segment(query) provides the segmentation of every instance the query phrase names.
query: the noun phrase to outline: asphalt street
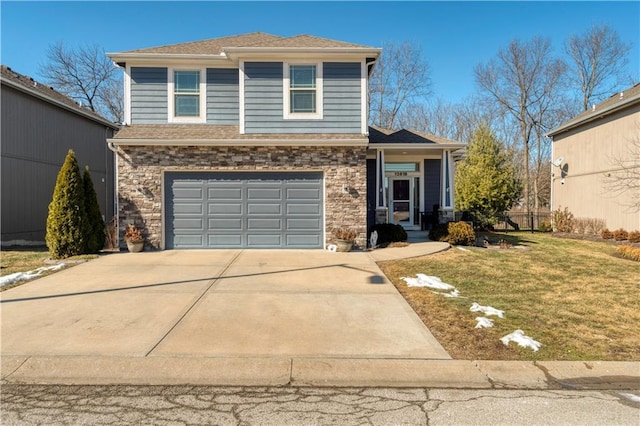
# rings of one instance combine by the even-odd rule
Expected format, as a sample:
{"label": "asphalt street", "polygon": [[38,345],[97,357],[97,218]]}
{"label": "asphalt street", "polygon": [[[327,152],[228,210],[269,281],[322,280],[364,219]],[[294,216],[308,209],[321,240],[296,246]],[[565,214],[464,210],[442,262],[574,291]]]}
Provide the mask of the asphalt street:
{"label": "asphalt street", "polygon": [[479,390],[405,388],[339,388],[283,387],[258,388],[171,386],[77,386],[4,384],[1,390],[2,406],[0,421],[1,425],[80,425],[91,424],[112,425],[135,424],[172,425],[378,425],[555,425],[640,425],[640,403],[632,401],[640,392],[617,391],[507,390],[485,389]]}

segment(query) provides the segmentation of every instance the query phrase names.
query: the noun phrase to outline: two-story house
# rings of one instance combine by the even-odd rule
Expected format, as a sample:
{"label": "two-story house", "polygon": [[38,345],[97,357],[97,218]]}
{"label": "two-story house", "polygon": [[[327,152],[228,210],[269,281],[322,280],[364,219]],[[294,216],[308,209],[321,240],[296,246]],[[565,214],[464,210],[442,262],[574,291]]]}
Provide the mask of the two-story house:
{"label": "two-story house", "polygon": [[463,145],[414,132],[403,135],[378,129],[369,134],[367,93],[368,81],[381,49],[309,36],[283,37],[261,33],[250,34],[108,54],[125,72],[125,127],[108,142],[117,155],[119,217],[121,228],[132,222],[144,227],[150,244],[156,248],[323,248],[331,238],[331,229],[345,226],[358,231],[358,246],[366,246],[367,224],[372,224],[375,210],[388,211],[388,220],[419,228],[420,212],[437,207],[453,211],[453,173],[452,152]]}

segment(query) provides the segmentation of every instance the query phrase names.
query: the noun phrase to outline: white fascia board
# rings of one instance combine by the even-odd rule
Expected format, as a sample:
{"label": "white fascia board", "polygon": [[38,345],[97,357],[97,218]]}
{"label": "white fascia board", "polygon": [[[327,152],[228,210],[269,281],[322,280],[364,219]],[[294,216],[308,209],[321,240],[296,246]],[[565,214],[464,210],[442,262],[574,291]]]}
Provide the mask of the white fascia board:
{"label": "white fascia board", "polygon": [[134,66],[148,67],[153,66],[157,67],[178,66],[197,66],[215,68],[232,68],[237,67],[237,62],[230,59],[224,55],[195,55],[173,54],[169,55],[165,54],[125,54],[113,54],[113,56],[109,56],[114,62],[119,63],[125,62],[128,65]]}
{"label": "white fascia board", "polygon": [[111,138],[106,141],[117,146],[286,146],[291,146],[295,147],[302,146],[352,146],[365,147],[369,144],[366,140],[358,139],[308,139],[304,140],[296,139],[287,140],[279,139],[123,139]]}
{"label": "white fascia board", "polygon": [[367,135],[368,135],[368,75],[366,61],[363,60],[361,63],[361,133]]}
{"label": "white fascia board", "polygon": [[459,149],[463,149],[467,146],[463,144],[432,144],[410,143],[405,144],[397,143],[374,143],[369,145],[369,149],[394,149],[410,151],[411,150],[438,150],[447,149],[454,150]]}
{"label": "white fascia board", "polygon": [[0,82],[22,92],[26,93],[62,108],[71,112],[112,128],[115,130],[119,129],[119,126],[101,117],[93,115],[80,109],[77,109],[63,102],[61,102],[42,93],[28,88],[20,84],[18,84],[10,80],[0,77]]}
{"label": "white fascia board", "polygon": [[240,135],[245,133],[245,100],[245,66],[244,61],[240,61],[239,64],[239,131]]}
{"label": "white fascia board", "polygon": [[320,60],[332,62],[359,62],[368,57],[377,57],[380,53],[381,49],[350,49],[332,50],[324,48],[303,48],[271,49],[267,50],[252,48],[234,48],[232,49],[227,49],[228,57],[235,60],[241,58],[245,60],[260,61],[275,61],[309,59]]}
{"label": "white fascia board", "polygon": [[131,125],[131,67],[127,64],[124,71],[124,76],[123,80],[124,86],[124,121],[126,125]]}

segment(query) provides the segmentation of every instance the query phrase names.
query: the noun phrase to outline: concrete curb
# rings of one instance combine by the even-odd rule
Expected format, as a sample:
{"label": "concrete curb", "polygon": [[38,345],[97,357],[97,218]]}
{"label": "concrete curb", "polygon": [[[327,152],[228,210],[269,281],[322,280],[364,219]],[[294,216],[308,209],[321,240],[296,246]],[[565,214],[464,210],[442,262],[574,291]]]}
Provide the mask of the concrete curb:
{"label": "concrete curb", "polygon": [[2,356],[0,360],[1,383],[10,384],[120,385],[198,385],[223,386],[407,387],[470,389],[507,389],[640,390],[640,363],[636,362],[484,361],[411,359],[298,358],[221,358],[152,356],[146,357],[90,357],[84,356],[50,357]]}

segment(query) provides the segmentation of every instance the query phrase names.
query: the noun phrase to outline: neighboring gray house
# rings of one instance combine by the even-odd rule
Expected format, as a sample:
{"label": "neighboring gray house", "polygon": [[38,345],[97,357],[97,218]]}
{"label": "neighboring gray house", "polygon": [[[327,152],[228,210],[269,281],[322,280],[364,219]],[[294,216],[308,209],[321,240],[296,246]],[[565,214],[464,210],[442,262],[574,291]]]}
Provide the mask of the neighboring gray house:
{"label": "neighboring gray house", "polygon": [[305,35],[286,37],[256,33],[108,54],[125,72],[125,126],[109,142],[117,150],[118,208],[121,231],[129,222],[143,227],[149,244],[155,248],[323,248],[332,239],[330,230],[343,226],[357,230],[359,247],[366,246],[367,224],[371,225],[376,210],[388,220],[410,229],[420,229],[421,212],[437,210],[446,217],[453,213],[453,169],[452,152],[464,146],[459,143],[408,131],[395,132],[368,128],[367,83],[382,49]]}
{"label": "neighboring gray house", "polygon": [[107,147],[106,140],[115,134],[117,126],[52,89],[3,65],[0,74],[1,117],[0,121],[1,153],[1,241],[3,246],[16,245],[43,245],[45,238],[48,206],[51,201],[57,176],[69,149],[73,149],[81,167],[89,166],[102,213],[106,220],[111,220],[114,212],[114,154]]}

